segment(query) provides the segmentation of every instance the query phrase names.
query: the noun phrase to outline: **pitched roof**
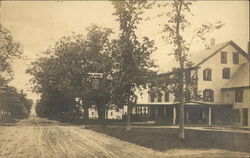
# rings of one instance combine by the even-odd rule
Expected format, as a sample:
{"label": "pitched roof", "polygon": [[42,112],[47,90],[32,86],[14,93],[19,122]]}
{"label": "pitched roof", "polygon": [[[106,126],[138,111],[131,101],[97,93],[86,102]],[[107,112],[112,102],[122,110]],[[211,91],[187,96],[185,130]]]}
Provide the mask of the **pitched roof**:
{"label": "pitched roof", "polygon": [[216,45],[211,48],[207,49],[203,49],[203,50],[191,53],[190,54],[188,57],[189,60],[193,62],[194,66],[196,67],[200,65],[209,59],[216,54],[221,50],[230,44],[231,45],[236,49],[244,56],[247,58],[248,58],[248,54],[243,50],[235,43],[232,41],[226,41],[228,42],[224,42]]}
{"label": "pitched roof", "polygon": [[[233,88],[242,87],[246,87],[250,86],[250,75],[249,77],[250,69],[250,63],[245,63],[239,66],[239,67],[228,82],[227,82],[223,88],[224,89]],[[249,75],[246,75],[247,74]]]}

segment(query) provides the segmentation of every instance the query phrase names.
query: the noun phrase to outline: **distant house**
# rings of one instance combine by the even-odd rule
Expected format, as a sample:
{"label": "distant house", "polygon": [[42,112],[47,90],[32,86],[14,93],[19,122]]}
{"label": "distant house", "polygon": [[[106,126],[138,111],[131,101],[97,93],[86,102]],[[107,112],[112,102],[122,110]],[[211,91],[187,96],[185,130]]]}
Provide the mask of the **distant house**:
{"label": "distant house", "polygon": [[113,107],[115,108],[108,109],[106,112],[106,118],[109,119],[122,119],[123,111],[124,110],[117,107]]}
{"label": "distant house", "polygon": [[[186,72],[189,76],[195,76],[197,79],[197,92],[201,92],[201,99],[197,101],[186,99],[185,104],[185,123],[190,124],[209,124],[207,125],[232,124],[250,126],[250,100],[249,63],[249,54],[242,50],[237,44],[232,41],[225,42],[214,46],[214,42],[213,40],[209,49],[205,49],[199,52],[191,53],[190,59],[194,64],[194,66]],[[150,95],[150,89],[146,89],[142,97],[138,97],[138,105],[132,108],[132,115],[141,116],[142,120],[162,120],[169,124],[175,124],[179,122],[179,115],[178,103],[175,99],[174,95],[165,91],[160,95]]]}
{"label": "distant house", "polygon": [[[110,107],[110,108],[106,110],[105,114],[105,118],[108,119],[113,119],[111,120],[118,119],[118,120],[122,119],[123,113],[123,109],[121,109],[115,106],[114,106]],[[89,108],[89,118],[92,119],[97,119],[98,117],[98,112],[96,107],[95,106],[91,106],[93,107]]]}
{"label": "distant house", "polygon": [[97,119],[98,117],[98,112],[96,107],[94,106],[90,108],[89,109],[89,118],[92,119]]}

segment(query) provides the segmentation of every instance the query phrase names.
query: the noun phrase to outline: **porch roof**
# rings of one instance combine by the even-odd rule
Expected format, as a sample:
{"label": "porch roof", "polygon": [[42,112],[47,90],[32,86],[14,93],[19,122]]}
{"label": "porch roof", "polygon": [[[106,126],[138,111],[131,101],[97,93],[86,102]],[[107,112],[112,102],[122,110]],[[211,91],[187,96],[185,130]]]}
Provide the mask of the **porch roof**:
{"label": "porch roof", "polygon": [[187,105],[209,105],[214,106],[219,105],[228,106],[232,106],[232,104],[220,102],[211,102],[197,101],[191,101],[187,103],[184,104]]}
{"label": "porch roof", "polygon": [[138,106],[153,106],[166,105],[175,105],[180,103],[176,102],[154,102],[156,103],[152,102],[154,103],[137,103]]}
{"label": "porch roof", "polygon": [[[185,102],[185,106],[195,106],[199,105],[197,106],[203,105],[218,106],[218,105],[221,106],[221,105],[224,106],[232,106],[232,104],[220,102],[211,102],[195,101],[191,101],[189,102]],[[154,103],[138,103],[137,106],[158,106],[162,105],[163,106],[178,105],[180,103],[178,102],[166,102],[160,103],[162,102],[158,102]]]}

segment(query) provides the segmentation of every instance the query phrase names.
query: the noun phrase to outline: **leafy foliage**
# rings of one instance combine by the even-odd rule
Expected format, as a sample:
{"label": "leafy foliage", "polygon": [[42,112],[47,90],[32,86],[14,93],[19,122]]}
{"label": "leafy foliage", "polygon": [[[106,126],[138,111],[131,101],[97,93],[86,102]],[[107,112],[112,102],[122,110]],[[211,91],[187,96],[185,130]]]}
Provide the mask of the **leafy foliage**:
{"label": "leafy foliage", "polygon": [[31,110],[32,102],[33,101],[26,98],[26,94],[23,93],[23,91],[18,92],[16,89],[16,88],[10,86],[6,86],[5,91],[5,93],[2,93],[1,98],[0,108],[6,113],[10,113],[11,116],[15,118],[27,118],[29,115]]}
{"label": "leafy foliage", "polygon": [[0,82],[1,80],[0,84],[4,82],[6,83],[7,81],[11,80],[13,76],[11,68],[11,62],[16,58],[20,58],[23,50],[22,51],[22,47],[20,43],[13,40],[13,38],[9,30],[2,25],[0,23]]}
{"label": "leafy foliage", "polygon": [[[180,103],[180,138],[184,140],[184,103],[185,93],[191,89],[196,90],[195,85],[196,87],[196,77],[192,80],[187,81],[184,79],[188,79],[184,76],[188,67],[193,64],[186,60],[189,53],[191,44],[194,38],[198,38],[204,42],[206,39],[205,35],[214,31],[221,28],[224,24],[220,21],[214,24],[210,23],[203,24],[195,29],[195,33],[190,42],[188,43],[184,35],[185,31],[191,26],[191,23],[189,22],[187,17],[191,14],[191,8],[192,2],[183,0],[175,0],[175,1],[162,5],[165,7],[170,7],[170,10],[164,13],[159,16],[166,16],[167,19],[165,25],[164,23],[163,31],[166,35],[164,37],[168,44],[172,45],[173,49],[170,54],[174,55],[176,60],[179,64],[179,67],[174,70],[172,77],[167,78],[173,81],[170,81],[171,85],[174,85],[172,90],[175,94],[176,98]],[[162,7],[160,4],[159,7]],[[195,95],[198,93],[194,93]]]}
{"label": "leafy foliage", "polygon": [[[55,114],[71,114],[72,118],[79,114],[79,106],[76,106],[75,98],[80,97],[83,102],[84,111],[86,111],[91,104],[100,104],[98,100],[99,98],[95,99],[93,103],[93,95],[99,94],[99,92],[92,92],[92,81],[89,77],[89,73],[103,73],[103,76],[109,76],[112,66],[112,61],[110,57],[110,42],[109,38],[113,30],[107,28],[103,28],[95,25],[93,25],[87,29],[87,34],[85,38],[82,34],[73,34],[68,37],[63,37],[57,42],[53,48],[49,49],[44,52],[45,56],[32,63],[31,67],[26,71],[35,77],[30,81],[34,83],[34,91],[43,95],[36,110],[42,115]],[[103,102],[101,106],[103,106],[107,103]],[[100,93],[107,92],[107,90],[100,92]]]}
{"label": "leafy foliage", "polygon": [[24,91],[18,92],[16,88],[7,85],[9,81],[13,79],[13,74],[11,64],[14,59],[21,58],[22,52],[23,54],[22,46],[20,43],[14,40],[9,30],[2,25],[0,23],[0,85],[1,89],[0,94],[0,109],[6,113],[16,118],[23,118],[28,117],[32,104],[32,100],[28,100],[23,92]]}
{"label": "leafy foliage", "polygon": [[[127,1],[113,1],[112,3],[116,12],[112,13],[117,17],[117,21],[119,22],[120,26],[120,31],[119,40],[115,41],[114,46],[113,57],[115,60],[113,76],[114,81],[113,86],[112,98],[114,103],[118,105],[128,105],[128,117],[130,117],[130,109],[131,105],[136,104],[138,96],[134,93],[138,90],[139,91],[146,87],[147,84],[151,78],[153,73],[150,69],[156,66],[150,58],[150,55],[155,51],[154,42],[147,37],[143,37],[142,41],[139,40],[136,34],[137,25],[141,22],[144,11],[151,6],[147,1],[141,0],[139,1],[129,0]],[[129,128],[129,118],[128,121],[128,130]]]}

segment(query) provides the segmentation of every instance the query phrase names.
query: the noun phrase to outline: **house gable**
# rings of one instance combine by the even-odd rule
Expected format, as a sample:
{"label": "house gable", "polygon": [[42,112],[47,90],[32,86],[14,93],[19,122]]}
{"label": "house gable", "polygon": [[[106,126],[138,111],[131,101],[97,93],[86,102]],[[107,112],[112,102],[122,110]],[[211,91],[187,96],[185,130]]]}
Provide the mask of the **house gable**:
{"label": "house gable", "polygon": [[[248,60],[246,57],[246,53],[234,45],[232,41],[231,41],[229,42],[228,42],[217,45],[210,50],[206,50],[199,53],[203,53],[201,56],[205,57],[206,56],[206,58],[200,58],[200,60],[197,64],[196,68],[199,68],[197,69],[198,87],[198,91],[202,92],[206,89],[210,89],[214,91],[214,102],[223,102],[223,95],[221,91],[221,89],[225,87],[225,86],[232,78],[237,71],[239,71],[239,67],[243,64],[248,62]],[[205,77],[204,79],[204,70],[206,70],[207,69],[211,69],[211,79],[207,81]],[[221,58],[221,53],[219,52],[227,52],[226,63],[222,63]],[[234,63],[234,58],[233,53],[238,53],[239,55],[238,59],[239,61],[238,63]],[[228,70],[229,71],[224,71],[224,70]]]}
{"label": "house gable", "polygon": [[[228,41],[230,42],[227,42],[217,45],[217,47],[215,46],[216,47],[213,51],[208,54],[211,54],[207,56],[207,57],[203,59],[194,66],[197,67],[198,67],[205,62],[211,58],[222,50],[229,45],[230,45],[234,48],[248,60],[248,58],[249,58],[247,53],[243,50],[235,43],[232,41]],[[199,53],[208,53],[206,52],[200,51]]]}

